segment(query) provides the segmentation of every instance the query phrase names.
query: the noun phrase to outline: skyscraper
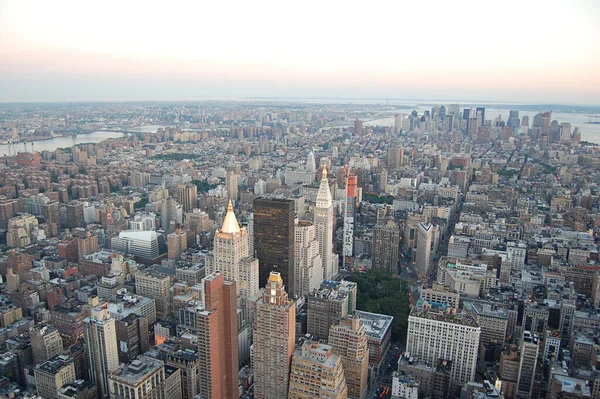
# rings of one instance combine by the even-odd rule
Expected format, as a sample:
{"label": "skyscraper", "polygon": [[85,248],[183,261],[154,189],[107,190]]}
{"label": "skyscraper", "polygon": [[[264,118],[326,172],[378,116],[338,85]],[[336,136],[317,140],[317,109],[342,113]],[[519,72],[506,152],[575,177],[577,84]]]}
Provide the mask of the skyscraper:
{"label": "skyscraper", "polygon": [[330,345],[310,341],[306,341],[299,349],[294,352],[291,369],[289,393],[288,399],[303,399],[308,398],[331,399],[343,399],[347,398],[347,386],[341,359],[341,356],[335,353]]}
{"label": "skyscraper", "polygon": [[353,255],[354,226],[355,210],[355,205],[357,189],[357,176],[354,174],[350,174],[347,179],[346,190],[346,197],[344,221],[344,233],[343,244],[344,268],[349,268],[351,264],[351,259]]}
{"label": "skyscraper", "polygon": [[363,122],[358,119],[357,118],[354,122],[354,135],[358,136],[362,136],[364,132],[363,123]]}
{"label": "skyscraper", "polygon": [[518,397],[531,397],[531,396],[537,364],[537,360],[539,352],[538,338],[537,334],[535,335],[530,331],[524,331],[522,337],[520,344],[520,359],[518,381]]}
{"label": "skyscraper", "polygon": [[238,175],[232,171],[231,170],[227,173],[226,178],[226,188],[228,195],[228,199],[231,201],[235,201],[239,198],[238,189]]}
{"label": "skyscraper", "polygon": [[197,315],[197,326],[198,348],[200,355],[199,373],[202,377],[200,381],[200,395],[204,398],[215,398],[234,399],[239,397],[238,388],[238,344],[237,305],[236,282],[225,280],[223,274],[215,273],[203,278],[205,310]]}
{"label": "skyscraper", "polygon": [[382,270],[392,273],[397,273],[400,233],[400,228],[390,213],[394,211],[388,210],[388,216],[379,218],[373,232],[372,247],[372,263],[373,269]]}
{"label": "skyscraper", "polygon": [[254,212],[254,222],[253,226],[255,255],[259,260],[259,281],[267,281],[272,270],[279,273],[290,293],[295,295],[294,276],[294,233],[295,205],[293,200],[278,198],[265,197],[255,199],[253,204]]}
{"label": "skyscraper", "polygon": [[353,399],[362,399],[366,397],[367,391],[369,356],[367,337],[365,329],[357,316],[345,318],[337,325],[330,327],[328,343],[336,354],[340,354],[348,388],[348,398]]}
{"label": "skyscraper", "polygon": [[306,171],[308,172],[312,172],[314,175],[316,172],[316,165],[315,156],[313,152],[312,151],[308,154],[306,166]]}
{"label": "skyscraper", "polygon": [[333,253],[333,204],[325,165],[322,170],[322,176],[319,189],[317,194],[314,221],[318,242],[319,240],[319,249],[322,261],[323,273],[325,279],[333,279],[338,273],[337,257]]}
{"label": "skyscraper", "polygon": [[288,298],[280,272],[271,272],[266,286],[262,291],[255,304],[254,327],[253,335],[254,339],[253,350],[254,388],[255,398],[284,399],[288,397],[289,376],[291,360],[295,347],[295,323],[296,309],[294,301]]}
{"label": "skyscraper", "polygon": [[431,264],[431,249],[433,237],[433,231],[434,229],[432,224],[419,223],[417,226],[417,243],[416,266],[417,270],[421,275],[425,276],[429,272],[429,268]]}
{"label": "skyscraper", "polygon": [[177,192],[180,205],[181,203],[182,212],[186,212],[190,211],[196,207],[197,195],[197,186],[192,184],[185,185],[177,185]]}
{"label": "skyscraper", "polygon": [[322,260],[319,251],[319,243],[316,237],[315,227],[312,223],[301,220],[295,227],[295,285],[298,295],[305,295],[314,289],[317,289],[323,280],[323,275]]}
{"label": "skyscraper", "polygon": [[92,315],[84,320],[84,330],[85,346],[88,363],[90,378],[92,382],[97,385],[99,398],[105,398],[109,396],[109,388],[108,381],[109,373],[115,370],[119,365],[115,320],[110,317],[106,304],[92,309]]}

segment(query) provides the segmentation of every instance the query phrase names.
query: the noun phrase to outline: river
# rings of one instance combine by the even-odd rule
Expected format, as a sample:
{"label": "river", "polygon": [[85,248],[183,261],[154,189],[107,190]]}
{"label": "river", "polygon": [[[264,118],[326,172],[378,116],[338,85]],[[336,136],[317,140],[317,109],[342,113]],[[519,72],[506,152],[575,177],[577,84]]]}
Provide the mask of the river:
{"label": "river", "polygon": [[[124,137],[122,133],[109,131],[96,131],[91,133],[81,134],[74,136],[65,136],[42,140],[36,140],[26,143],[27,152],[31,152],[33,143],[33,150],[37,152],[48,151],[54,151],[59,148],[68,148],[79,144],[92,143],[98,143],[108,139]],[[25,148],[24,143],[12,144],[10,152],[13,156],[17,152],[23,152]],[[0,156],[5,155],[9,155],[9,146],[5,144],[0,146]]]}

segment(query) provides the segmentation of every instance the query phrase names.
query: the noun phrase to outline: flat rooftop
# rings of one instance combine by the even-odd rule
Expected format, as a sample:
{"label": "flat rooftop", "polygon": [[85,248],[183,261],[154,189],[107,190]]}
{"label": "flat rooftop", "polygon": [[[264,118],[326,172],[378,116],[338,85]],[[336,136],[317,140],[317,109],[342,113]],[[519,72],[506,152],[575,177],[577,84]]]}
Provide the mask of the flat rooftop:
{"label": "flat rooftop", "polygon": [[366,331],[367,336],[377,339],[382,340],[388,330],[389,331],[391,328],[391,324],[394,318],[395,317],[386,315],[367,312],[357,310],[356,313],[360,320],[361,325],[363,325]]}

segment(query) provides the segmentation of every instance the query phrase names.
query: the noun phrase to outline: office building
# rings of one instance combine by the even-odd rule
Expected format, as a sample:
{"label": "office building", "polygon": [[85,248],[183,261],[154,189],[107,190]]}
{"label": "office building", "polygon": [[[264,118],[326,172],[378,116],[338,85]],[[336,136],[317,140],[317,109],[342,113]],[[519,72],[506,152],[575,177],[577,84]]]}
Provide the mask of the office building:
{"label": "office building", "polygon": [[216,233],[214,239],[214,244],[213,255],[207,263],[207,274],[218,272],[222,273],[226,279],[236,282],[238,292],[237,294],[241,305],[248,299],[254,297],[259,292],[259,268],[258,259],[249,257],[248,238],[248,234],[246,230],[240,228],[234,213],[231,200],[222,226]]}
{"label": "office building", "polygon": [[253,228],[255,257],[259,259],[259,281],[267,281],[271,271],[278,272],[290,293],[295,295],[294,274],[294,225],[295,213],[293,200],[276,198],[259,198],[254,200],[253,207],[254,211]]}
{"label": "office building", "polygon": [[387,168],[391,171],[396,170],[403,165],[403,155],[404,155],[402,147],[392,147],[387,150]]}
{"label": "office building", "polygon": [[395,317],[386,315],[362,311],[357,310],[355,313],[359,319],[360,323],[365,329],[367,337],[367,341],[369,352],[369,366],[377,373],[384,361],[391,344],[391,325],[394,318]]}
{"label": "office building", "polygon": [[310,222],[300,220],[295,227],[295,285],[298,295],[302,296],[306,295],[314,289],[318,289],[323,279],[323,265],[319,251],[319,242],[316,238],[315,226]]}
{"label": "office building", "polygon": [[37,392],[43,399],[58,399],[58,391],[63,385],[71,383],[75,381],[75,370],[72,359],[65,355],[56,355],[35,367],[34,372]]}
{"label": "office building", "polygon": [[232,171],[229,171],[226,176],[226,188],[228,196],[229,201],[237,201],[239,197],[238,190],[238,175]]}
{"label": "office building", "polygon": [[475,375],[481,329],[470,314],[457,314],[455,309],[449,308],[445,311],[440,308],[435,309],[426,307],[420,308],[414,307],[410,315],[407,336],[407,350],[416,360],[428,362],[430,364],[437,364],[439,359],[445,359],[453,362],[450,378],[454,385],[454,389],[474,379]]}
{"label": "office building", "polygon": [[204,311],[197,315],[198,327],[197,335],[200,358],[199,368],[200,380],[200,396],[204,398],[215,398],[233,399],[239,397],[238,386],[238,350],[237,299],[236,282],[224,279],[224,274],[214,273],[204,278],[204,299],[205,307]]}
{"label": "office building", "polygon": [[306,341],[299,349],[294,352],[292,360],[288,399],[295,399],[316,398],[325,399],[343,399],[347,398],[347,391],[346,379],[342,365],[341,356],[335,353],[330,345],[310,341]]}
{"label": "office building", "polygon": [[120,232],[118,236],[111,239],[111,249],[124,253],[128,255],[133,255],[140,258],[140,261],[149,260],[154,260],[167,253],[168,249],[163,235],[155,231],[146,231],[126,230]]}
{"label": "office building", "polygon": [[111,318],[105,305],[91,309],[92,315],[84,320],[84,330],[85,348],[91,381],[96,384],[99,398],[107,398],[109,395],[109,373],[113,371],[119,366],[118,349],[115,320]]}
{"label": "office building", "polygon": [[312,335],[317,338],[326,339],[329,334],[330,327],[336,324],[356,311],[357,284],[349,281],[335,281],[325,280],[319,289],[311,291],[307,298],[308,305],[307,316],[307,333]]}
{"label": "office building", "polygon": [[254,372],[254,398],[284,399],[288,397],[289,376],[292,356],[295,348],[296,328],[296,306],[293,300],[289,299],[285,290],[282,277],[278,272],[271,272],[265,288],[261,292],[256,301],[254,309],[254,319],[252,361]]}
{"label": "office building", "polygon": [[346,198],[344,214],[343,251],[343,259],[344,269],[348,269],[352,263],[354,240],[355,205],[357,193],[357,176],[354,174],[350,174],[347,179],[346,184]]}
{"label": "office building", "polygon": [[372,269],[386,271],[390,273],[397,273],[398,268],[400,233],[400,228],[394,219],[392,211],[388,209],[388,215],[385,217],[378,217],[377,223],[373,231],[372,248]]}
{"label": "office building", "polygon": [[417,240],[416,263],[416,269],[421,276],[427,276],[432,262],[431,252],[434,230],[434,225],[427,223],[419,223],[417,226]]}
{"label": "office building", "polygon": [[167,248],[168,258],[176,261],[180,260],[183,253],[187,248],[187,231],[183,230],[179,225],[175,230],[175,231],[167,235]]}
{"label": "office building", "polygon": [[531,397],[534,383],[539,351],[538,336],[530,331],[524,330],[521,338],[520,347],[520,357],[518,383],[518,389],[517,393],[518,397],[528,398]]}
{"label": "office building", "polygon": [[195,208],[196,208],[197,196],[197,186],[192,184],[186,185],[177,185],[177,193],[182,212],[188,212]]}
{"label": "office building", "polygon": [[322,262],[323,274],[325,279],[334,279],[338,273],[338,258],[333,253],[333,204],[329,184],[327,177],[327,171],[324,165],[322,171],[322,176],[316,200],[316,204],[314,216],[314,222],[317,238],[319,242],[319,250]]}
{"label": "office building", "polygon": [[120,363],[130,363],[138,356],[146,352],[150,348],[149,339],[149,333],[148,318],[145,316],[141,316],[132,313],[121,319],[116,321],[116,332],[119,349],[118,355]]}
{"label": "office building", "polygon": [[133,361],[121,364],[117,369],[110,373],[110,399],[172,399],[181,398],[181,371],[170,366],[166,366],[162,361],[145,356],[139,356]]}
{"label": "office building", "polygon": [[360,324],[360,320],[356,315],[351,317],[342,319],[340,323],[331,327],[329,333],[328,344],[332,347],[333,352],[341,356],[346,382],[348,389],[348,398],[353,399],[362,399],[366,397],[368,385],[369,352],[366,331],[363,325]]}
{"label": "office building", "polygon": [[311,151],[310,151],[307,157],[306,167],[306,171],[309,172],[313,172],[311,173],[316,174],[317,169],[316,168],[316,162],[314,153]]}
{"label": "office building", "polygon": [[34,364],[36,365],[40,364],[50,358],[63,352],[63,341],[57,329],[51,326],[45,325],[37,325],[30,331],[30,337]]}
{"label": "office building", "polygon": [[[156,312],[158,317],[165,317],[169,315],[169,291],[171,284],[171,277],[149,271],[150,272],[140,272],[135,275],[135,279],[136,293],[140,296],[155,299]],[[148,321],[152,324],[154,321]]]}
{"label": "office building", "polygon": [[357,119],[354,122],[354,135],[358,136],[362,136],[364,133],[363,122]]}

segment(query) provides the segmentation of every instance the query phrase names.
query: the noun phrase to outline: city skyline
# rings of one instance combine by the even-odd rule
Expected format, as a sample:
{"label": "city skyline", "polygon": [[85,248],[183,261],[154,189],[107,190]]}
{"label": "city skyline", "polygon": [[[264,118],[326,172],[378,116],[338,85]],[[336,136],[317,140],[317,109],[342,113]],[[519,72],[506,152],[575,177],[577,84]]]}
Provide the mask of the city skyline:
{"label": "city skyline", "polygon": [[[77,2],[46,3],[0,1],[0,101],[77,101],[192,100],[207,98],[272,97],[341,98],[453,98],[457,101],[478,100],[599,104],[600,80],[596,72],[600,67],[600,58],[594,44],[600,36],[600,7],[592,2],[512,2],[483,6],[477,2],[437,3],[433,9],[424,10],[419,5],[384,3],[381,7],[361,8],[338,2],[285,8],[269,2],[194,5],[180,2],[166,9],[133,3],[99,9]],[[551,21],[559,21],[563,29],[547,29]],[[514,22],[523,22],[519,29],[513,29]]]}

